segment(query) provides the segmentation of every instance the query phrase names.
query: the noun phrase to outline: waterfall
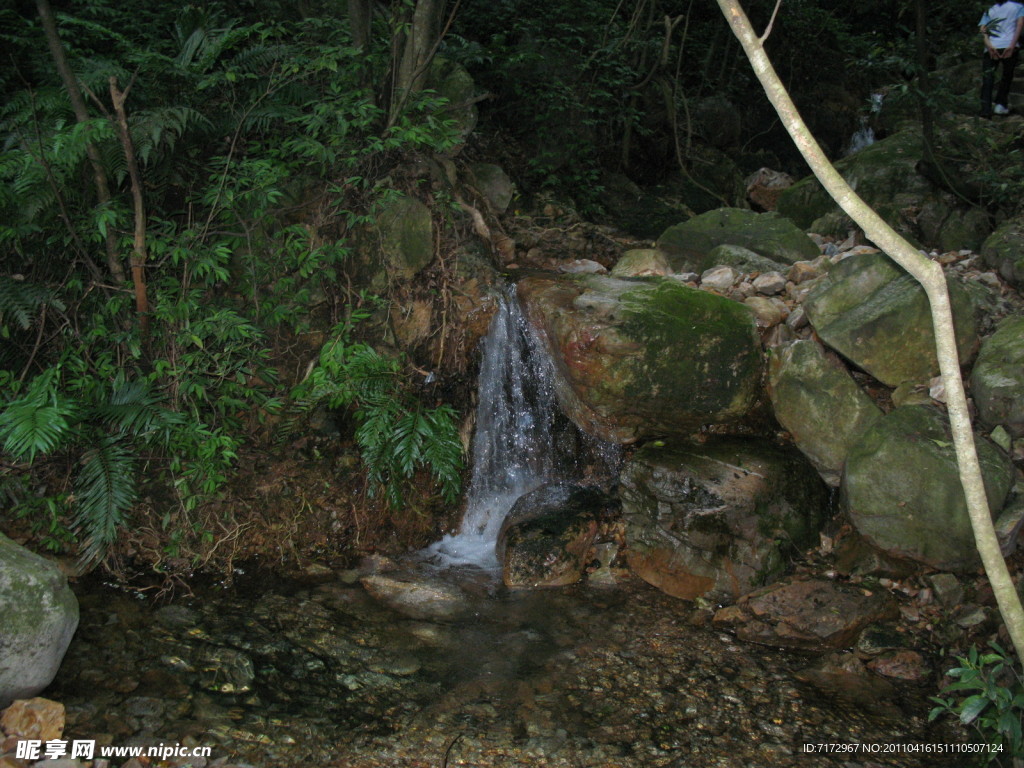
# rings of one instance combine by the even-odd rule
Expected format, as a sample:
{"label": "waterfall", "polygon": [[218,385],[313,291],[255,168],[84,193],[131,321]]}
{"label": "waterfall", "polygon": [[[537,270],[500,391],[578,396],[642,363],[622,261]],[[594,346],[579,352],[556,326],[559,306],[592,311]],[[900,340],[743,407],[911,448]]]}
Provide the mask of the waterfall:
{"label": "waterfall", "polygon": [[519,497],[546,482],[568,479],[579,472],[580,453],[590,454],[593,461],[607,466],[617,460],[617,450],[583,433],[568,423],[557,405],[552,362],[522,312],[512,286],[502,300],[483,342],[475,429],[471,451],[472,469],[464,518],[457,534],[447,536],[426,550],[429,557],[450,564],[472,564],[488,567],[497,566],[494,550],[504,517]]}
{"label": "waterfall", "polygon": [[871,93],[869,101],[869,113],[860,117],[860,127],[851,137],[844,156],[850,156],[862,150],[875,142],[875,133],[870,123],[876,118],[881,109],[884,97],[882,92]]}

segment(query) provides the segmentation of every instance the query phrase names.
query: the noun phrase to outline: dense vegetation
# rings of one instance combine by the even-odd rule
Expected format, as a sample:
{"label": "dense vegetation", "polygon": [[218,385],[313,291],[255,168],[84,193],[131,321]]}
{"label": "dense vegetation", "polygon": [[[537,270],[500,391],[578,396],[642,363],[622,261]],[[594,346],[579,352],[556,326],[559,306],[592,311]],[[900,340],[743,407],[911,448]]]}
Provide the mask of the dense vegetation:
{"label": "dense vegetation", "polygon": [[[226,2],[189,5],[73,0],[52,8],[41,0],[0,10],[0,35],[8,55],[0,69],[0,336],[0,491],[10,519],[26,521],[52,548],[72,547],[90,561],[100,561],[144,495],[158,498],[156,523],[171,548],[183,532],[210,537],[193,513],[225,488],[246,445],[271,440],[318,406],[344,410],[374,500],[398,509],[417,474],[449,503],[459,492],[461,457],[455,409],[410,387],[404,357],[364,331],[377,300],[356,281],[355,254],[380,205],[407,191],[400,170],[419,157],[448,153],[458,141],[446,102],[425,85],[424,73],[435,53],[463,64],[474,77],[482,98],[476,153],[493,152],[518,181],[525,198],[552,192],[588,214],[600,215],[605,174],[616,172],[644,185],[675,181],[716,206],[728,193],[711,181],[723,141],[743,149],[732,159],[744,169],[795,163],[714,4],[641,0],[637,3],[445,2]],[[770,45],[798,100],[813,106],[811,124],[833,138],[847,134],[870,88],[912,72],[912,5],[794,0],[774,27]],[[320,334],[318,362],[306,372],[280,371],[289,351]],[[961,20],[947,2],[929,6],[935,42]],[[751,2],[754,18],[766,25],[774,2]]]}

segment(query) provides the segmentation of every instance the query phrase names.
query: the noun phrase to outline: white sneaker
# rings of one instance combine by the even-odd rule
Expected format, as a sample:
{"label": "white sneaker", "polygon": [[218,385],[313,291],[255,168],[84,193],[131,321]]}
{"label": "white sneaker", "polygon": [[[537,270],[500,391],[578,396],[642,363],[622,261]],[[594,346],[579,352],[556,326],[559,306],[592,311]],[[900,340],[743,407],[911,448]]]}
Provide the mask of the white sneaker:
{"label": "white sneaker", "polygon": [[995,104],[992,112],[996,115],[1009,115],[1009,109],[1005,106],[1000,104]]}

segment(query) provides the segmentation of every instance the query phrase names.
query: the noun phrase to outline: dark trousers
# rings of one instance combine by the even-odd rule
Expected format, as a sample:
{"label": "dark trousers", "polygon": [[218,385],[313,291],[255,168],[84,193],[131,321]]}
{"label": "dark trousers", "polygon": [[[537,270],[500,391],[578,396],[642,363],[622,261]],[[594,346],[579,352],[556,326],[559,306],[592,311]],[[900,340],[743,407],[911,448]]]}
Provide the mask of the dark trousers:
{"label": "dark trousers", "polygon": [[983,57],[982,64],[981,111],[983,115],[990,115],[992,110],[992,91],[997,67],[1001,67],[1002,71],[998,89],[995,96],[995,103],[1003,106],[1007,106],[1015,68],[1019,58],[1019,54],[1016,49],[1010,58],[994,59],[986,52]]}

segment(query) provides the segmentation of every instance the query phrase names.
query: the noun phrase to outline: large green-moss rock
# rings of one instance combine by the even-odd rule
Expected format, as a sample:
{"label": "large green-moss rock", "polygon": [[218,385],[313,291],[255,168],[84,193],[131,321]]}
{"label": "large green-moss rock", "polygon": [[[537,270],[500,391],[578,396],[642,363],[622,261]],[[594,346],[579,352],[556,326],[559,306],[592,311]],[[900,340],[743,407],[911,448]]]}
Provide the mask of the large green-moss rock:
{"label": "large green-moss rock", "polygon": [[1024,437],[1024,317],[1011,317],[1000,323],[995,333],[983,343],[970,377],[971,391],[982,421],[991,427],[1002,425],[1015,437]]}
{"label": "large green-moss rock", "polygon": [[16,699],[31,698],[48,686],[54,678],[78,624],[79,615],[78,604],[59,568],[51,562],[33,553],[0,534],[0,710]]}
{"label": "large green-moss rock", "polygon": [[1018,287],[1024,286],[1024,218],[1016,218],[1003,222],[984,242],[980,251],[985,264],[995,270],[1008,282]]}
{"label": "large green-moss rock", "polygon": [[[915,279],[883,254],[875,252],[850,256],[836,265],[805,299],[803,306],[816,332],[827,345],[886,385],[895,387],[906,381],[922,382],[938,374],[938,367],[929,304],[924,290]],[[968,294],[956,278],[947,277],[961,361],[969,359],[978,344],[973,305]]]}
{"label": "large green-moss rock", "polygon": [[434,254],[433,227],[430,211],[425,204],[412,197],[402,197],[385,206],[377,218],[377,225],[382,251],[390,270],[398,276],[407,279],[412,278],[432,261]]}
{"label": "large green-moss rock", "polygon": [[[459,138],[464,141],[477,125],[478,113],[474,98],[476,94],[476,87],[471,75],[462,65],[450,59],[438,56],[432,60],[427,77],[426,87],[435,91],[439,97],[447,99],[449,105],[444,114],[444,118],[450,121]],[[456,149],[461,148],[459,144]]]}
{"label": "large green-moss rock", "polygon": [[822,347],[814,340],[798,340],[770,350],[767,387],[776,419],[791,435],[797,447],[811,462],[829,485],[838,486],[846,456],[853,442],[882,415],[881,411],[858,386],[841,363],[828,357]]}
{"label": "large green-moss rock", "polygon": [[704,424],[734,422],[752,409],[760,389],[762,357],[754,317],[746,306],[683,285],[670,279],[623,280],[600,275],[572,276],[535,276],[520,279],[517,290],[532,325],[539,331],[553,358],[558,399],[563,411],[584,431],[610,441],[627,444],[641,437],[691,433]]}
{"label": "large green-moss rock", "polygon": [[790,220],[774,212],[760,213],[738,208],[722,208],[710,211],[666,230],[657,241],[658,247],[668,254],[674,270],[679,272],[699,269],[708,254],[718,245],[738,245],[768,259],[785,264],[818,257],[819,247]]}
{"label": "large green-moss rock", "polygon": [[[888,137],[836,163],[836,168],[857,193],[889,223],[902,233],[914,235],[914,228],[905,216],[905,210],[912,207],[916,211],[923,200],[935,191],[931,183],[917,172],[917,164],[923,153],[923,146],[919,130],[908,129]],[[792,220],[802,229],[818,231],[822,234],[841,234],[837,232],[823,232],[814,223],[839,208],[814,176],[808,176],[783,191],[778,201],[778,212]]]}
{"label": "large green-moss rock", "polygon": [[[940,570],[963,571],[974,569],[979,563],[947,419],[943,413],[929,406],[904,406],[894,410],[875,423],[851,448],[846,461],[841,493],[842,505],[854,527],[873,545],[889,554],[910,559]],[[1013,484],[1014,469],[1007,455],[987,440],[977,435],[975,439],[989,503],[994,515],[1000,511]]]}
{"label": "large green-moss rock", "polygon": [[799,453],[757,439],[717,437],[702,443],[647,444],[634,454],[621,473],[620,493],[626,530],[627,559],[632,570],[643,579],[671,595],[685,599],[708,597],[733,599],[782,575],[792,554],[818,541],[818,531],[828,505],[828,492],[814,470]]}

